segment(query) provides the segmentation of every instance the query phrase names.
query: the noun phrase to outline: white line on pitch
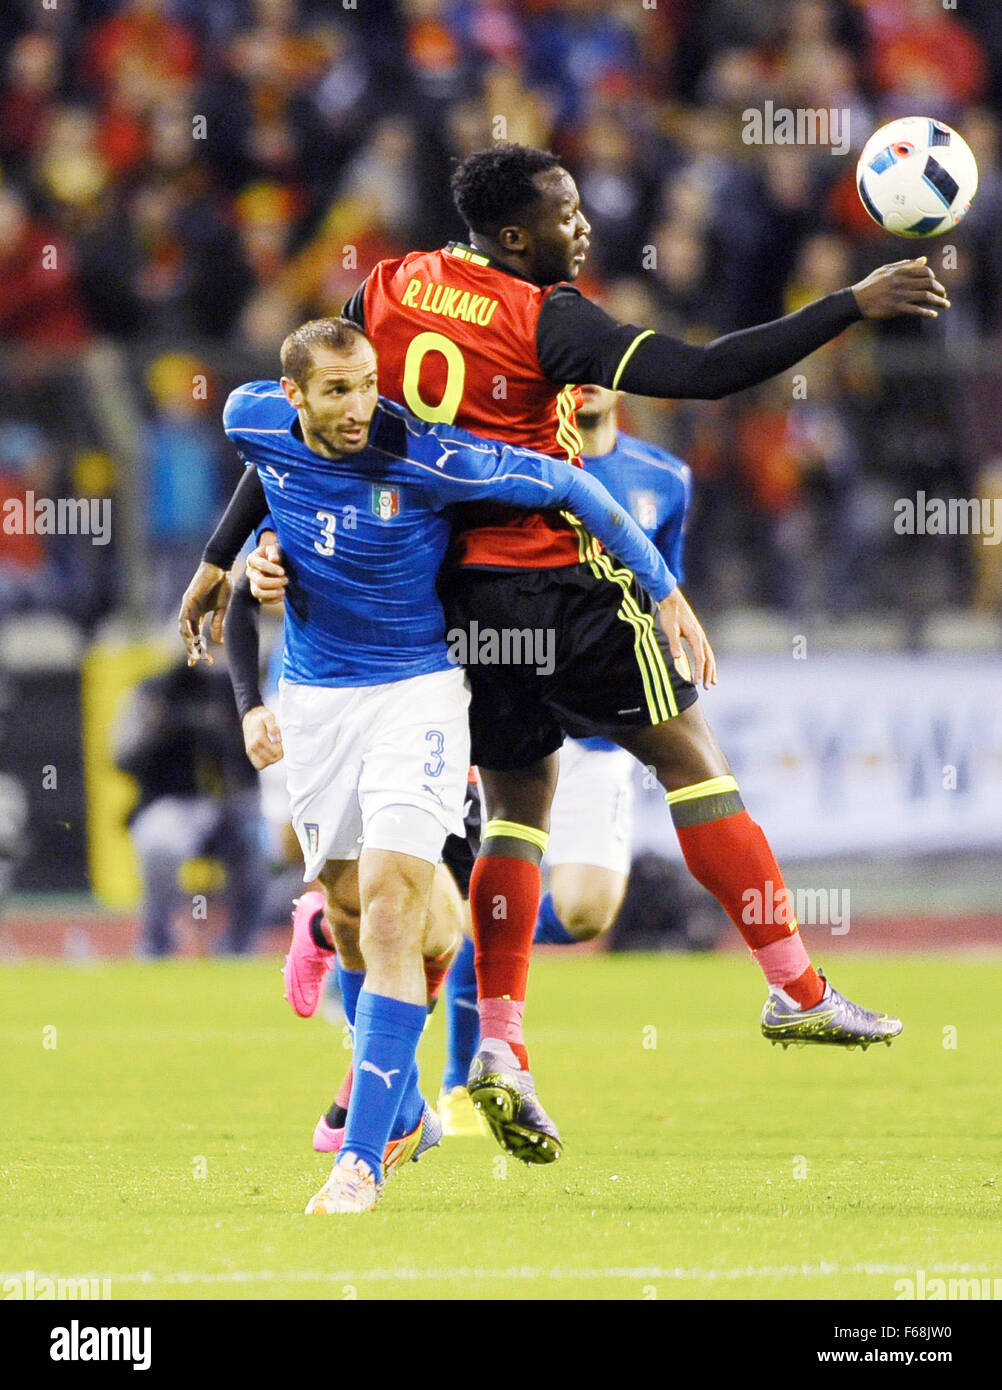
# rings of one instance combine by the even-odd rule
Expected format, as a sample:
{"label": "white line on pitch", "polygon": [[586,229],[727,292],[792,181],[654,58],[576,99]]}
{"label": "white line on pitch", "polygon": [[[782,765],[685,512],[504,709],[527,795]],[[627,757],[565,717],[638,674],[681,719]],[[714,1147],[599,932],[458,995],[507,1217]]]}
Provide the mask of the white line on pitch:
{"label": "white line on pitch", "polygon": [[[821,1278],[848,1275],[914,1275],[917,1264],[856,1263],[849,1266],[823,1262],[812,1265],[761,1266],[714,1269],[649,1266],[600,1268],[544,1267],[521,1266],[495,1269],[478,1267],[332,1270],[278,1270],[160,1273],[149,1271],[108,1275],[113,1284],[224,1284],[281,1282],[324,1283],[371,1281],[413,1281],[463,1279],[495,1280],[566,1279],[592,1280],[615,1279],[662,1279],[684,1281],[716,1281],[792,1277]],[[998,1275],[998,1269],[966,1264],[951,1264],[927,1268],[927,1277],[949,1274]]]}

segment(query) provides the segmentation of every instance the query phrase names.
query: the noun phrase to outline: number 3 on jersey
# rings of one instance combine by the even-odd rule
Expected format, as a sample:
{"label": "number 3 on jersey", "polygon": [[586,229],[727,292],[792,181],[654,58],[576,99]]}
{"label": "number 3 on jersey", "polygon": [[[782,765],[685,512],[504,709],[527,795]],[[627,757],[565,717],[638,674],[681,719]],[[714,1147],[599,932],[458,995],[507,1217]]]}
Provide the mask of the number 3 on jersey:
{"label": "number 3 on jersey", "polygon": [[[430,423],[453,424],[461,402],[465,383],[466,364],[461,350],[452,340],[437,332],[427,331],[418,334],[411,340],[405,356],[403,378],[403,393],[406,405],[416,417]],[[438,405],[431,405],[421,397],[419,384],[421,369],[424,359],[429,352],[437,352],[445,358],[447,372],[445,388]]]}
{"label": "number 3 on jersey", "polygon": [[316,511],[316,517],[322,524],[322,539],[314,542],[314,548],[319,555],[329,556],[335,553],[335,533],[337,522],[337,518],[335,514],[325,511]]}

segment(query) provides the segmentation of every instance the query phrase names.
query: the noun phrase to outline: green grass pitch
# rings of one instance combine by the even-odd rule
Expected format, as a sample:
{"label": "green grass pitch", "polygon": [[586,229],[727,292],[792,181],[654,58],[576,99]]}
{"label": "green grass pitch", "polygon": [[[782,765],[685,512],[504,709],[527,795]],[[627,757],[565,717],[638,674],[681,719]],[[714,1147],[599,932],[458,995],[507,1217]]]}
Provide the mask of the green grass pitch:
{"label": "green grass pitch", "polygon": [[[277,960],[10,966],[0,969],[0,1051],[4,1096],[0,1157],[0,1275],[110,1277],[112,1298],[199,1299],[264,1298],[891,1299],[902,1276],[1001,1275],[1002,1123],[996,1101],[1002,1042],[1002,962],[997,956],[843,957],[830,972],[849,997],[901,1013],[906,1033],[893,1047],[858,1051],[770,1048],[757,1031],[763,991],[756,969],[743,957],[549,955],[533,963],[528,1029],[540,1094],[564,1133],[564,1157],[552,1167],[525,1168],[485,1140],[451,1140],[393,1179],[375,1212],[362,1217],[305,1218],[303,1209],[329,1164],[310,1147],[313,1124],[339,1082],[347,1059],[339,1029],[294,1018],[283,1001]],[[421,1048],[426,1093],[437,1095],[445,1025],[435,1016]]]}

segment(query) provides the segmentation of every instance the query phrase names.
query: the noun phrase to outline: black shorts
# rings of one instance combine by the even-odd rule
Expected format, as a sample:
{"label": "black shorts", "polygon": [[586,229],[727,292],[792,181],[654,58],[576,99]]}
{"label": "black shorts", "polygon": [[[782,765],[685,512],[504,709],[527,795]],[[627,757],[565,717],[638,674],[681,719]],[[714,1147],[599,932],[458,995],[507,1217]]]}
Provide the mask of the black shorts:
{"label": "black shorts", "polygon": [[487,570],[470,567],[452,571],[441,588],[450,652],[466,667],[472,694],[470,717],[473,764],[498,772],[527,766],[559,748],[564,737],[610,736],[658,724],[675,716],[697,700],[696,687],[675,669],[665,637],[656,621],[655,605],[629,572],[606,554],[594,562],[560,568]]}
{"label": "black shorts", "polygon": [[464,809],[464,836],[450,834],[445,841],[441,859],[454,878],[463,899],[468,899],[470,878],[475,860],[480,847],[481,829],[481,805],[477,783],[472,781],[468,784],[466,803]]}

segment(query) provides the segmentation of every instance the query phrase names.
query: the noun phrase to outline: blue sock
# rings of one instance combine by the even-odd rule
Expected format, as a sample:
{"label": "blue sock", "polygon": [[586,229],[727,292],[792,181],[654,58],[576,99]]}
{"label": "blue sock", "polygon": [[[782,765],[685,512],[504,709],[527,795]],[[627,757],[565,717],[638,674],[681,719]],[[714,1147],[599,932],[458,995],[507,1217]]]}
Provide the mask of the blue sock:
{"label": "blue sock", "polygon": [[391,1132],[391,1138],[400,1138],[412,1132],[417,1126],[424,1111],[425,1102],[420,1090],[418,1065],[415,1061],[406,1081],[403,1094]]}
{"label": "blue sock", "polygon": [[[401,1137],[416,1128],[424,1108],[424,1100],[420,1093],[418,1069],[416,1063],[407,1079],[397,1118],[392,1131],[392,1137]],[[364,985],[365,971],[349,971],[338,961],[334,971],[343,1002],[347,1024],[354,1040],[357,1005],[360,992]]]}
{"label": "blue sock", "polygon": [[334,973],[337,979],[337,984],[342,998],[346,1021],[350,1030],[354,1032],[358,996],[364,984],[365,976],[365,971],[349,971],[341,964],[340,957],[336,963]]}
{"label": "blue sock", "polygon": [[540,902],[534,936],[534,943],[563,945],[578,944],[577,938],[568,932],[556,913],[551,894],[547,893]]}
{"label": "blue sock", "polygon": [[442,1088],[446,1090],[466,1085],[470,1066],[480,1040],[480,1024],[477,1003],[477,985],[474,964],[474,943],[467,939],[454,960],[445,981],[447,1059],[442,1079]]}
{"label": "blue sock", "polygon": [[363,988],[358,997],[355,1018],[355,1067],[351,1098],[348,1110],[343,1150],[354,1154],[365,1161],[377,1178],[381,1177],[383,1152],[394,1128],[405,1092],[416,1074],[415,1056],[427,1015],[426,1007],[371,993]]}

